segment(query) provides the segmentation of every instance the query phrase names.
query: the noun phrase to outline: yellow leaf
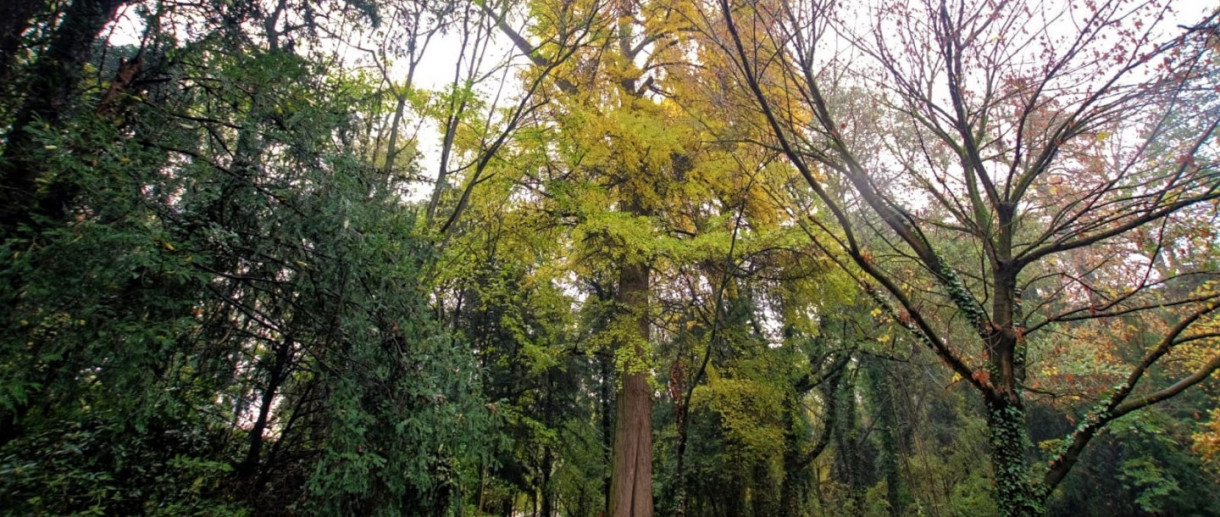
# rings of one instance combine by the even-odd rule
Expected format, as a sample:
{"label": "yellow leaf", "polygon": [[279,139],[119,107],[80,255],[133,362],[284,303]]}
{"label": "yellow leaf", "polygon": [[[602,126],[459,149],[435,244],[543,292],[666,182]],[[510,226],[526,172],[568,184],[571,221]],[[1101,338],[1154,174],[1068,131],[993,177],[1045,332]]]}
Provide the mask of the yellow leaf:
{"label": "yellow leaf", "polygon": [[1097,142],[1103,142],[1109,138],[1113,133],[1109,131],[1099,131],[1096,136]]}

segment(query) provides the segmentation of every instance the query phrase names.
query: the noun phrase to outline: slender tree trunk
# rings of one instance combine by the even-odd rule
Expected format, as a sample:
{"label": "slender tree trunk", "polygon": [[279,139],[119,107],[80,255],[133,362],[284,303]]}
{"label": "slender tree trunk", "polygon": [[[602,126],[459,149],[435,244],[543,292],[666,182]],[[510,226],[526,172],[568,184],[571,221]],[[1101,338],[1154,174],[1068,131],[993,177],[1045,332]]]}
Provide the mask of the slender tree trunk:
{"label": "slender tree trunk", "polygon": [[646,346],[650,335],[648,316],[649,272],[646,264],[624,264],[620,272],[619,301],[631,311],[631,316],[636,319],[638,334],[632,345],[632,353],[641,360],[628,361],[621,372],[621,384],[616,403],[616,418],[611,470],[609,513],[610,517],[649,517],[653,515],[652,479],[651,392],[648,381],[649,372],[643,366],[648,353]]}
{"label": "slender tree trunk", "polygon": [[405,109],[408,95],[413,85],[413,80],[416,69],[415,63],[411,62],[407,77],[401,90],[395,87],[391,88],[396,98],[396,106],[392,121],[391,130],[387,144],[386,159],[384,166],[383,174],[390,176],[393,172],[397,158],[400,129],[405,113]]}
{"label": "slender tree trunk", "polygon": [[879,473],[886,483],[887,492],[886,496],[890,516],[897,517],[903,515],[905,504],[902,494],[902,477],[899,471],[899,463],[900,453],[898,444],[901,438],[897,423],[895,406],[892,393],[883,378],[884,374],[881,364],[874,360],[870,360],[863,365],[869,395],[872,400],[872,405],[877,413],[877,428],[880,448],[878,462]]}
{"label": "slender tree trunk", "polygon": [[544,517],[554,517],[554,492],[551,486],[552,483],[551,478],[554,461],[552,449],[549,446],[544,448],[542,471],[541,502],[541,515]]}
{"label": "slender tree trunk", "polygon": [[288,376],[289,367],[292,357],[293,342],[290,338],[285,340],[277,347],[273,363],[268,372],[267,384],[263,388],[258,415],[248,434],[250,443],[246,456],[236,470],[236,474],[247,486],[250,497],[254,500],[260,488],[257,481],[262,477],[257,475],[262,454],[262,450],[265,443],[264,436],[270,418],[272,407],[281,385]]}
{"label": "slender tree trunk", "polygon": [[[599,362],[601,375],[600,392],[602,439],[604,446],[604,461],[606,465],[611,465],[612,457],[612,445],[614,437],[613,416],[612,410],[615,405],[613,387],[613,361],[607,357],[602,357]],[[603,497],[602,516],[609,514],[611,482],[612,475],[608,470],[602,486]]]}
{"label": "slender tree trunk", "polygon": [[[685,452],[687,444],[688,433],[684,408],[677,408],[679,413],[676,425],[678,437],[678,442],[676,450],[677,461],[673,483],[674,488],[675,517],[685,517],[687,513],[687,486],[685,456]],[[676,402],[681,403],[681,398]]]}
{"label": "slender tree trunk", "polygon": [[[554,453],[551,447],[547,444],[544,448],[541,468],[542,472],[541,495],[542,499],[541,506],[541,516],[546,517],[554,517],[554,489],[552,481],[552,476],[555,462]],[[553,410],[555,406],[554,399],[554,370],[547,370],[545,387],[546,393],[543,402],[542,421],[545,426],[552,428],[558,427],[554,420]]]}
{"label": "slender tree trunk", "polygon": [[481,466],[479,472],[479,485],[476,506],[476,515],[483,515],[485,504],[487,474],[487,466],[485,461]]}

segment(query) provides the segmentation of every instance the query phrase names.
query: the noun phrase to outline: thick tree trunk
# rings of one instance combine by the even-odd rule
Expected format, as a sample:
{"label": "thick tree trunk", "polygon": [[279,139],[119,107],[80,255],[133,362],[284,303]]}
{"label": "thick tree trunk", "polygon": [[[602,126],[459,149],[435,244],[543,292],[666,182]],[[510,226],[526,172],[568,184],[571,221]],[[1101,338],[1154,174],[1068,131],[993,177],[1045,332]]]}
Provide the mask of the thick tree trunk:
{"label": "thick tree trunk", "polygon": [[[29,75],[33,79],[24,85],[30,92],[17,110],[0,155],[0,244],[14,236],[22,224],[33,225],[33,215],[39,205],[55,208],[66,197],[63,186],[57,182],[49,186],[50,195],[40,195],[36,180],[44,171],[44,164],[34,155],[39,146],[34,134],[30,130],[36,121],[56,127],[67,110],[72,95],[78,85],[84,64],[88,62],[96,36],[114,16],[117,10],[126,0],[75,0],[67,8],[46,52],[39,56]],[[29,26],[39,4],[33,0],[6,0],[0,11],[1,59],[5,75],[20,45],[20,36]],[[0,447],[21,436],[23,419],[32,408],[29,402],[0,410]],[[46,368],[47,375],[52,378],[57,374],[57,368]],[[18,286],[12,286],[14,292],[19,291]]]}
{"label": "thick tree trunk", "polygon": [[[839,416],[839,393],[844,377],[845,369],[852,356],[846,355],[837,360],[828,370],[818,372],[821,379],[815,381],[807,377],[797,382],[793,389],[793,393],[785,402],[785,417],[787,430],[785,434],[784,475],[780,493],[779,512],[784,517],[797,517],[804,515],[811,480],[816,487],[817,474],[811,471],[810,466],[828,447]],[[798,426],[803,408],[801,398],[820,384],[825,404],[823,419],[825,427],[811,449],[805,452],[801,444],[805,441],[793,432]]]}
{"label": "thick tree trunk", "polygon": [[1043,515],[1043,497],[1030,474],[1025,455],[1027,440],[1027,422],[1020,391],[1025,376],[1024,355],[1025,344],[1015,325],[1015,317],[1018,310],[1017,279],[1018,270],[1011,265],[1011,235],[1007,221],[1011,221],[1010,211],[1001,209],[1001,230],[992,268],[994,290],[990,330],[984,337],[988,357],[989,381],[992,392],[984,394],[987,407],[992,462],[996,487],[996,503],[1001,517],[1030,517]]}
{"label": "thick tree trunk", "polygon": [[641,360],[628,361],[621,372],[621,385],[616,403],[616,418],[612,458],[609,509],[610,517],[649,517],[653,516],[652,477],[651,394],[648,381],[649,372],[643,367],[648,351],[645,347],[649,338],[648,304],[649,274],[647,264],[625,264],[620,271],[619,302],[630,310],[637,323],[638,333],[633,343],[625,345],[634,347],[633,354]]}
{"label": "thick tree trunk", "polygon": [[1044,515],[1042,497],[1027,474],[1028,470],[1025,458],[1026,428],[1026,418],[1024,409],[1019,403],[1005,398],[996,398],[987,402],[988,424],[990,435],[991,454],[996,490],[996,503],[1001,517],[1032,517]]}
{"label": "thick tree trunk", "polygon": [[804,469],[792,471],[786,471],[781,487],[780,502],[780,515],[784,517],[796,517],[800,516],[803,509],[805,497],[805,487],[803,486],[807,481],[807,471]]}

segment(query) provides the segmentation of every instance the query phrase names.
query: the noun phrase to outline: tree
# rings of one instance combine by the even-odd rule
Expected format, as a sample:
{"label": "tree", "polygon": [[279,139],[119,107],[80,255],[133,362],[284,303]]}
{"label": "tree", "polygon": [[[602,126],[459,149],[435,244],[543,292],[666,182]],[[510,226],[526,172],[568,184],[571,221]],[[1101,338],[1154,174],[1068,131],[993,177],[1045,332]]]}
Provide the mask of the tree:
{"label": "tree", "polygon": [[[733,56],[741,79],[765,117],[771,145],[780,148],[830,213],[809,214],[820,223],[843,231],[843,238],[824,243],[844,256],[895,306],[895,317],[977,391],[986,403],[999,508],[1003,515],[1034,515],[1078,459],[1085,446],[1113,420],[1175,395],[1207,378],[1220,364],[1216,355],[1170,385],[1152,389],[1140,383],[1150,369],[1181,343],[1214,339],[1209,323],[1217,306],[1213,290],[1181,288],[1215,272],[1181,263],[1169,276],[1155,274],[1155,267],[1177,243],[1159,231],[1220,197],[1212,138],[1218,123],[1210,42],[1215,15],[1180,29],[1163,27],[1168,8],[1146,2],[1103,2],[1084,6],[978,2],[875,5],[851,11],[827,2],[798,6],[784,1],[744,4],[722,0],[714,20],[723,27],[722,47]],[[1026,460],[1026,355],[1032,343],[1051,330],[1072,334],[1091,320],[1103,322],[1140,312],[1166,322],[1161,333],[1119,384],[1105,392],[1046,464]],[[1084,271],[1113,274],[1134,263],[1144,274],[1103,288],[1056,268],[1058,257],[1090,251]],[[862,236],[873,227],[884,232],[887,244],[867,246]],[[866,95],[866,102],[838,104],[831,101],[841,95]],[[953,240],[965,246],[964,258],[946,252]],[[831,35],[853,51],[836,55]],[[872,21],[866,27],[853,23],[864,15]],[[1047,313],[1042,309],[1056,303],[1064,309]],[[1146,247],[1130,246],[1131,239],[1151,243]]]}
{"label": "tree", "polygon": [[469,472],[485,458],[495,415],[484,405],[474,356],[432,317],[425,283],[436,246],[400,198],[406,179],[372,160],[358,135],[359,124],[380,112],[374,82],[336,67],[337,55],[318,51],[319,33],[368,14],[334,6],[281,1],[159,5],[140,12],[146,30],[138,47],[110,47],[95,34],[115,13],[88,11],[89,29],[81,33],[67,13],[47,31],[72,52],[37,52],[28,70],[62,74],[22,77],[23,82],[51,81],[55,87],[27,96],[18,110],[37,122],[5,128],[5,190],[20,206],[6,205],[0,296],[5,308],[0,343],[2,424],[3,506],[12,513],[307,513],[416,514],[444,512],[461,506]]}
{"label": "tree", "polygon": [[[663,135],[666,121],[674,118],[649,96],[668,58],[681,52],[671,25],[679,19],[677,7],[661,4],[638,7],[630,4],[604,5],[599,2],[541,2],[530,7],[539,24],[528,28],[541,44],[534,45],[501,16],[500,27],[519,49],[541,68],[556,66],[553,41],[563,41],[577,30],[591,35],[564,67],[556,79],[551,104],[554,119],[565,134],[559,146],[559,156],[549,159],[581,172],[586,183],[604,192],[598,201],[618,206],[609,216],[593,212],[578,214],[589,218],[582,229],[600,249],[580,250],[603,260],[611,257],[617,264],[615,298],[619,309],[605,332],[614,345],[618,373],[608,510],[614,516],[648,516],[653,514],[652,473],[652,397],[649,385],[650,351],[651,246],[647,245],[655,231],[655,218],[662,210],[662,193],[671,178],[690,170],[689,132]],[[650,15],[637,21],[636,16],[645,11]]]}
{"label": "tree", "polygon": [[[95,41],[105,25],[113,20],[119,8],[126,0],[76,0],[67,5],[60,23],[54,27],[48,48],[38,54],[27,76],[31,79],[23,86],[33,93],[22,97],[19,106],[15,108],[11,128],[5,135],[5,146],[0,158],[0,233],[6,240],[17,232],[21,224],[34,225],[37,214],[54,219],[63,216],[63,205],[70,201],[71,193],[66,191],[69,186],[53,183],[44,192],[36,186],[43,168],[39,165],[35,123],[55,129],[61,128],[82,79],[82,69],[92,56]],[[23,31],[31,25],[38,10],[38,2],[22,2],[27,8],[20,8],[15,4],[5,12],[5,48],[0,55],[5,76],[13,68],[19,39]]]}

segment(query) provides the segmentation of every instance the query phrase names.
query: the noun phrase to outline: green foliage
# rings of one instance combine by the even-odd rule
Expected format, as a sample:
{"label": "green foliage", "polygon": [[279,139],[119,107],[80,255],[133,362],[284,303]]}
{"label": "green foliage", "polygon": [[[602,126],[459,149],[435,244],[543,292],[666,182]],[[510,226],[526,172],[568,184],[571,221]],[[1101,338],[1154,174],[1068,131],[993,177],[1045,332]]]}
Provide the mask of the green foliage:
{"label": "green foliage", "polygon": [[482,399],[479,368],[470,350],[435,322],[421,278],[434,263],[433,243],[418,236],[413,210],[400,202],[401,178],[384,176],[362,160],[351,136],[356,112],[370,107],[351,98],[369,90],[359,75],[327,74],[327,63],[292,53],[243,45],[222,27],[194,42],[153,37],[142,72],[155,80],[149,89],[125,93],[101,110],[109,98],[81,97],[79,109],[57,126],[36,128],[39,196],[66,193],[63,219],[50,210],[33,215],[33,225],[4,236],[0,272],[0,328],[1,506],[13,514],[79,514],[240,515],[276,513],[393,515],[444,512],[460,507],[469,476],[486,459],[494,418]]}
{"label": "green foliage", "polygon": [[197,422],[145,422],[140,428],[124,423],[119,415],[91,415],[90,420],[63,421],[55,428],[21,439],[21,448],[10,447],[0,461],[0,490],[6,503],[3,515],[153,515],[174,516],[197,515],[249,516],[249,510],[225,496],[224,486],[233,472],[230,463],[216,458],[225,458],[219,437],[199,434],[206,429]]}
{"label": "green foliage", "polygon": [[[1105,437],[1084,455],[1079,466],[1081,479],[1067,481],[1051,500],[1049,515],[1111,515],[1118,513],[1133,515],[1211,515],[1220,510],[1215,500],[1213,482],[1201,467],[1200,459],[1187,453],[1181,445],[1187,440],[1186,429],[1181,421],[1176,421],[1163,412],[1155,410],[1118,419],[1111,429],[1111,435]],[[1098,484],[1096,479],[1114,479],[1114,483]]]}
{"label": "green foliage", "polygon": [[[1008,228],[954,158],[956,131],[918,134],[861,84],[830,93],[827,113],[782,107],[810,157],[831,137],[880,143],[849,163],[826,163],[806,170],[828,193],[818,198],[781,159],[758,111],[745,106],[718,20],[690,2],[648,1],[616,13],[595,2],[335,2],[223,0],[198,4],[75,0],[38,4],[14,23],[21,40],[0,68],[0,189],[0,270],[0,515],[599,515],[606,509],[617,392],[624,374],[647,377],[654,428],[630,430],[654,439],[657,513],[697,516],[980,515],[1044,512],[1051,515],[1216,515],[1217,429],[1216,392],[1206,384],[1167,408],[1134,413],[1107,425],[1063,484],[1048,496],[1035,482],[1048,456],[1068,450],[1067,434],[1118,413],[1088,408],[1134,386],[1136,398],[1198,369],[1214,356],[1216,319],[1205,313],[1139,384],[1124,382],[1194,297],[1213,304],[1216,248],[1209,118],[1173,109],[1115,191],[1092,196],[1042,181],[1003,209],[1019,212]],[[1132,230],[1013,269],[995,257],[1037,240],[1056,246],[1147,211],[1139,199],[1161,208],[1203,191],[1155,232]],[[526,100],[509,86],[489,96],[486,34],[526,20],[532,65],[496,68],[516,82],[550,74]],[[422,52],[425,32],[434,49],[455,35],[470,38],[454,84],[434,90],[393,75]],[[1071,129],[1047,159],[1084,179],[1106,167],[1101,148],[1131,135]],[[409,202],[429,164],[427,127],[438,122],[455,132],[434,207]],[[995,353],[1011,337],[1013,383],[984,402],[941,362],[952,354],[993,388],[1005,372]],[[115,46],[99,32],[120,5],[144,22],[139,42]],[[849,189],[858,164],[860,180],[891,200],[894,214],[861,210],[868,197]],[[380,40],[375,69],[336,50]],[[899,243],[879,216],[898,215],[919,241]],[[874,166],[917,156],[901,177],[872,176]],[[1121,207],[1113,213],[1057,212],[1064,195],[1077,207]],[[66,22],[80,6],[96,7],[83,31]],[[854,114],[846,123],[802,129],[800,121]],[[925,191],[927,209],[905,211],[911,188]],[[1137,256],[1149,260],[1145,285],[1130,280]],[[1210,107],[1216,100],[1202,88],[1179,94]],[[1032,113],[1027,133],[1062,114]],[[762,88],[804,88],[764,74]],[[434,234],[448,213],[462,216],[443,236]],[[895,292],[882,293],[869,268],[892,281]],[[837,156],[855,153],[852,141],[827,146]],[[982,109],[978,135],[995,133]],[[1016,280],[1023,290],[1004,291],[996,279]],[[915,314],[930,324],[912,337]]]}

